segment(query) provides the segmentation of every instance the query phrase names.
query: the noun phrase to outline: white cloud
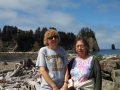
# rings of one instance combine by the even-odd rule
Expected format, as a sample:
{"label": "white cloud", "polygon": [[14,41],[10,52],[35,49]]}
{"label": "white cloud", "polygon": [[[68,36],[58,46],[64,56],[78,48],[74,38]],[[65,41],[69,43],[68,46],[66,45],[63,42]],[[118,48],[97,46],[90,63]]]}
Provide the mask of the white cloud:
{"label": "white cloud", "polygon": [[7,10],[2,11],[4,10],[0,10],[0,19],[7,19],[5,20],[9,19],[12,19],[17,17],[17,13],[13,11]]}
{"label": "white cloud", "polygon": [[[111,44],[116,44],[120,43],[120,39],[119,41],[120,37],[120,34],[119,36],[120,30],[119,32],[120,27],[117,31],[115,27],[107,26],[103,25],[99,25],[97,26],[93,26],[93,31],[95,31],[96,38],[98,43],[99,47],[103,49],[103,48],[106,49],[110,49],[111,48]],[[120,48],[118,45],[117,48]]]}
{"label": "white cloud", "polygon": [[77,0],[76,1],[72,0],[51,0],[50,4],[52,7],[64,9],[65,8],[70,8],[75,9],[81,7],[81,1],[77,1]]}
{"label": "white cloud", "polygon": [[[79,16],[77,19],[77,15],[74,14],[68,11],[75,10],[79,10],[79,11],[84,8],[81,7],[87,8],[90,7],[94,8],[95,12],[98,10],[100,11],[99,13],[109,12],[111,10],[119,10],[120,6],[119,7],[120,3],[118,0],[110,0],[109,2],[102,0],[91,0],[93,1],[85,0],[43,0],[10,0],[12,1],[4,0],[0,0],[0,24],[0,28],[4,27],[2,26],[1,25],[9,25],[16,26],[21,29],[24,30],[29,30],[31,29],[36,30],[37,27],[43,28],[44,27],[48,27],[46,28],[53,27],[57,28],[58,31],[71,32],[75,33],[76,34],[84,27],[88,27],[92,29],[95,32],[96,38],[101,49],[102,48],[108,48],[108,45],[110,45],[113,43],[117,44],[120,43],[119,40],[120,36],[119,35],[120,31],[120,26],[113,26],[113,27],[107,23],[105,23],[102,25],[103,23],[99,23],[99,21],[96,21],[97,23],[88,23],[90,21],[86,20],[83,24],[83,22],[79,21]],[[82,14],[83,12],[79,12],[78,15]],[[91,13],[92,11],[91,12],[87,11],[84,11],[87,13],[87,12]],[[90,18],[95,18],[93,17],[87,17]],[[103,18],[104,22],[106,21]],[[89,15],[89,14],[86,15],[90,16]],[[99,20],[99,18],[96,19]]]}
{"label": "white cloud", "polygon": [[46,8],[46,7],[48,4],[48,0],[34,0],[36,1],[31,0],[27,1],[28,0],[10,0],[12,1],[4,0],[0,0],[1,4],[0,2],[0,7],[5,9],[9,9],[20,10],[26,10],[24,11],[28,10],[32,10],[36,11],[37,8],[37,10],[42,8],[42,9]]}
{"label": "white cloud", "polygon": [[61,12],[55,12],[47,14],[49,15],[49,14],[51,15],[46,17],[48,17],[50,22],[57,24],[61,26],[68,26],[72,23],[73,19],[70,15],[65,14]]}

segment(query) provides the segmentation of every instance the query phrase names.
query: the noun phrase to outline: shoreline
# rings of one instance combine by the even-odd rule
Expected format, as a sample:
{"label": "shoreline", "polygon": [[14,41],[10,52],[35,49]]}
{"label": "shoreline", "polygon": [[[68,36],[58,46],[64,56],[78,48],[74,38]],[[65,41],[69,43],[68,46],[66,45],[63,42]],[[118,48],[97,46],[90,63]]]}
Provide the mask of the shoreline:
{"label": "shoreline", "polygon": [[[21,61],[17,61],[13,62],[12,61],[10,62],[6,62],[8,64],[6,65],[2,64],[4,63],[4,61],[2,62],[0,62],[0,70],[11,70],[15,69],[15,65]],[[36,63],[36,60],[32,60],[32,62]]]}
{"label": "shoreline", "polygon": [[[0,57],[3,57],[1,58],[0,59],[1,61],[5,61],[6,58],[7,62],[9,59],[12,60],[13,58],[13,61],[17,61],[14,59],[18,59],[18,61],[26,59],[37,60],[38,52],[0,52]],[[3,58],[4,60],[2,60]],[[8,60],[7,60],[7,59],[8,59]]]}

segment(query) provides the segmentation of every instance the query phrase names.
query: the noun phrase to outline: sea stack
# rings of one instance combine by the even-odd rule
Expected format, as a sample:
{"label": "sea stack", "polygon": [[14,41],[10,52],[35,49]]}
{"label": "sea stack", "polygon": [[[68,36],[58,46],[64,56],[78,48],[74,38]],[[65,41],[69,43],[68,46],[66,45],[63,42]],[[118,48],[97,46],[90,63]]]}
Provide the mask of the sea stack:
{"label": "sea stack", "polygon": [[111,46],[112,51],[113,50],[115,50],[115,45],[113,43]]}

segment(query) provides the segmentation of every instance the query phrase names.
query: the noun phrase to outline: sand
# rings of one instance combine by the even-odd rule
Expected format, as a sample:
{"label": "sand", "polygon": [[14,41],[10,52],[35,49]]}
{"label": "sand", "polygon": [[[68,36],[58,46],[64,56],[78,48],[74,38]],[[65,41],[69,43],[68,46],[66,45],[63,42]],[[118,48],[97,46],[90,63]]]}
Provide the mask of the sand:
{"label": "sand", "polygon": [[[7,65],[2,64],[5,62],[0,62],[0,70],[9,70],[14,69],[16,63],[19,63],[19,61],[15,61],[17,62],[7,62]],[[31,60],[35,63],[36,63],[36,60]]]}
{"label": "sand", "polygon": [[0,70],[7,70],[14,69],[14,67],[17,62],[7,62],[7,65],[2,64],[5,62],[1,62],[0,65]]}

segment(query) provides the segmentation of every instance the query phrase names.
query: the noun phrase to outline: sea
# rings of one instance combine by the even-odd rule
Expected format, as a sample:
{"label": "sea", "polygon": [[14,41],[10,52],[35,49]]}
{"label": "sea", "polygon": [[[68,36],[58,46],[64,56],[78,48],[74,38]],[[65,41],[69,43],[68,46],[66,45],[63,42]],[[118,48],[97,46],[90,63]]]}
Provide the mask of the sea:
{"label": "sea", "polygon": [[[120,54],[120,49],[114,49],[116,50],[108,49],[101,49],[100,51],[90,52],[92,55],[98,55],[96,56],[100,55],[103,56],[107,54],[107,55],[114,54]],[[74,54],[74,52],[70,51],[68,51],[69,53]]]}
{"label": "sea", "polygon": [[96,55],[101,55],[101,56],[114,54],[120,54],[120,49],[114,49],[116,50],[108,49],[101,49],[100,51],[92,52],[91,53],[91,54]]}
{"label": "sea", "polygon": [[[107,54],[107,55],[114,54],[120,54],[120,49],[113,50],[109,49],[101,49],[100,51],[92,52],[90,53],[93,55],[99,55],[103,56]],[[11,62],[21,61],[25,59],[25,58],[16,57],[6,56],[0,56],[0,63],[4,61],[10,62],[13,61]],[[72,53],[74,52],[69,52]]]}

